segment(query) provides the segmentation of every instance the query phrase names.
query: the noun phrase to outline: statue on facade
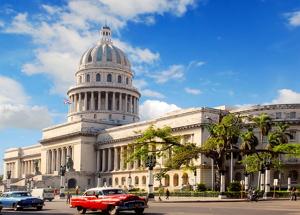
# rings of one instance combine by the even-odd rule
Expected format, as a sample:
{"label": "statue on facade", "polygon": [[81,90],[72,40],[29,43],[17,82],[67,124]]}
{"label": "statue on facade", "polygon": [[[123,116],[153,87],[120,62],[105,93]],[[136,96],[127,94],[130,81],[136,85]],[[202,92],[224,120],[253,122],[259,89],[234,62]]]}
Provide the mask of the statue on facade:
{"label": "statue on facade", "polygon": [[34,165],[35,175],[38,175],[42,173],[39,171],[39,161],[38,160],[34,160]]}
{"label": "statue on facade", "polygon": [[65,176],[66,168],[65,164],[64,166],[60,166],[60,176]]}
{"label": "statue on facade", "polygon": [[74,170],[73,167],[74,163],[71,157],[69,156],[67,156],[67,160],[66,165],[67,171],[73,171]]}

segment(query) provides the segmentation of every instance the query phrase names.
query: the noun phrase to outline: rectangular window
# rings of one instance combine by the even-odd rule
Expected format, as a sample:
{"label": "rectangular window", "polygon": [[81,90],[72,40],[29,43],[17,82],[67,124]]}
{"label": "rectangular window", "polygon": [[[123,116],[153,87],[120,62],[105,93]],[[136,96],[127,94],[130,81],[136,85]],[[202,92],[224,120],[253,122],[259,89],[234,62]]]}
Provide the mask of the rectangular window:
{"label": "rectangular window", "polygon": [[292,142],[296,141],[296,131],[290,131],[290,141]]}
{"label": "rectangular window", "polygon": [[290,112],[290,119],[295,119],[296,117],[296,112]]}
{"label": "rectangular window", "polygon": [[282,113],[280,112],[276,112],[276,119],[281,119],[282,117]]}
{"label": "rectangular window", "polygon": [[91,180],[92,179],[88,178],[88,185],[91,185]]}

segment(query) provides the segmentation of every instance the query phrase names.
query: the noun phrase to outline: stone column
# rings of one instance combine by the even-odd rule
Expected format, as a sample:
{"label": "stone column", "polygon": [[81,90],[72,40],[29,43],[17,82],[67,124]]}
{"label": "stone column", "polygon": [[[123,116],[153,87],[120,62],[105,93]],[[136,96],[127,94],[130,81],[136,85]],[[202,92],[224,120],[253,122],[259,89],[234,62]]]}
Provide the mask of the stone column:
{"label": "stone column", "polygon": [[105,154],[106,149],[102,149],[102,172],[105,172],[106,170],[106,152]]}
{"label": "stone column", "polygon": [[136,113],[136,99],[133,95],[133,109],[132,113]]}
{"label": "stone column", "polygon": [[119,111],[122,112],[122,94],[120,91],[119,96]]}
{"label": "stone column", "polygon": [[98,110],[101,110],[101,91],[98,91]]}
{"label": "stone column", "polygon": [[132,95],[130,95],[129,100],[129,111],[127,112],[132,113]]}
{"label": "stone column", "polygon": [[123,112],[128,112],[128,94],[125,94],[125,111]]}
{"label": "stone column", "polygon": [[139,98],[137,98],[137,106],[136,113],[138,116],[139,110]]}
{"label": "stone column", "polygon": [[91,104],[90,102],[91,105],[90,110],[93,110],[91,111],[95,110],[95,102],[94,98],[95,100],[94,96],[94,92],[92,90],[91,95]]}
{"label": "stone column", "polygon": [[112,152],[111,148],[106,149],[108,150],[108,161],[107,159],[108,163],[108,171],[111,171],[112,169]]}
{"label": "stone column", "polygon": [[108,93],[106,90],[105,95],[105,110],[108,110]]}
{"label": "stone column", "polygon": [[113,150],[114,148],[114,169],[115,171],[118,170],[118,147],[114,147]]}
{"label": "stone column", "polygon": [[124,146],[121,146],[120,149],[120,169],[123,170],[124,170]]}
{"label": "stone column", "polygon": [[115,103],[116,105],[115,98],[115,92],[113,92],[112,95],[112,111],[115,111],[116,110]]}
{"label": "stone column", "polygon": [[96,156],[96,172],[100,171],[100,151],[98,148]]}
{"label": "stone column", "polygon": [[73,112],[77,111],[75,109],[76,105],[75,100],[75,94],[73,94],[72,97],[72,112]]}
{"label": "stone column", "polygon": [[87,111],[88,104],[87,93],[88,92],[85,92],[84,101],[84,111]]}
{"label": "stone column", "polygon": [[78,95],[78,110],[79,112],[82,111],[82,95],[80,92]]}
{"label": "stone column", "polygon": [[55,154],[54,150],[51,150],[52,154],[51,152],[52,155],[51,160],[51,172],[52,174],[55,169],[55,161],[54,156],[55,158]]}

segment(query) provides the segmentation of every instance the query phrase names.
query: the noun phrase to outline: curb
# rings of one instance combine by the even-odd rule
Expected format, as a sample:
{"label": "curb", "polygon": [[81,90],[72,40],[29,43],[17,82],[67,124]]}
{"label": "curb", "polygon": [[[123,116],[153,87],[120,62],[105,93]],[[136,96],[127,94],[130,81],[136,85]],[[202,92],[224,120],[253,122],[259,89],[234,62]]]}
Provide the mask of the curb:
{"label": "curb", "polygon": [[[162,201],[156,201],[158,200],[153,201],[149,201],[149,202],[157,204],[162,203],[200,203],[198,202],[205,203],[210,203],[223,202],[221,203],[228,202],[250,202],[249,200],[245,199],[226,199],[222,200],[188,200],[184,201],[180,200]],[[258,201],[285,201],[290,199],[261,199]]]}

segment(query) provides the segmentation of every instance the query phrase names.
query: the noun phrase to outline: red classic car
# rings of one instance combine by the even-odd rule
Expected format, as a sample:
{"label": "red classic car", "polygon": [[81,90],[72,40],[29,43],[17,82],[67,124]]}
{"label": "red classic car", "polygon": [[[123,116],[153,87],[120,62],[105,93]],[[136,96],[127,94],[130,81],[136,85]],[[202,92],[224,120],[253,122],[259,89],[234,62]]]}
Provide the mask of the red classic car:
{"label": "red classic car", "polygon": [[75,197],[71,198],[70,203],[70,207],[77,208],[77,211],[81,214],[85,214],[87,210],[94,211],[99,211],[107,213],[110,215],[115,215],[122,211],[134,210],[136,214],[143,214],[144,209],[148,207],[146,199],[131,194],[127,194],[124,190],[117,188],[101,188],[93,188],[86,191],[83,195],[79,197]]}

